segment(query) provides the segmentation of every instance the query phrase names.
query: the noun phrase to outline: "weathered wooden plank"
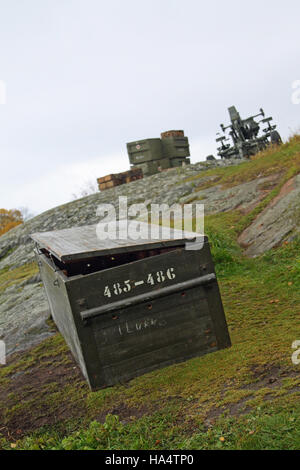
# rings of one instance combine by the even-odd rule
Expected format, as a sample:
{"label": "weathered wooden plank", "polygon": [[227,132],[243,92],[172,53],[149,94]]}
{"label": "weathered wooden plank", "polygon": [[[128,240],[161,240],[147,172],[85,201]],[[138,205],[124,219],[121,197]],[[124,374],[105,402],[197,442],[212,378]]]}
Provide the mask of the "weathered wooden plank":
{"label": "weathered wooden plank", "polygon": [[199,345],[196,341],[196,344],[192,344],[187,341],[182,343],[178,343],[174,345],[165,347],[160,350],[152,351],[144,355],[140,358],[131,358],[127,360],[121,361],[118,364],[103,366],[103,371],[106,381],[112,380],[111,384],[129,380],[141,374],[147,373],[153,370],[177,363],[179,363],[205,354],[214,352],[218,350],[217,346],[209,347],[205,344]]}
{"label": "weathered wooden plank", "polygon": [[160,298],[167,296],[177,293],[180,291],[188,290],[194,287],[208,284],[216,280],[215,274],[211,274],[204,276],[200,277],[171,286],[166,287],[162,287],[155,291],[131,297],[124,300],[114,302],[109,305],[106,305],[94,308],[81,312],[81,316],[83,320],[87,320],[108,312],[112,312],[125,309],[125,308],[140,304],[147,302],[151,302]]}
{"label": "weathered wooden plank", "polygon": [[[197,234],[193,233],[183,232],[181,230],[169,229],[166,227],[159,227],[160,233],[158,239],[153,239],[151,235],[158,227],[141,222],[121,220],[115,224],[110,224],[110,230],[114,233],[115,226],[120,235],[118,239],[113,239],[101,240],[97,235],[97,226],[95,225],[80,227],[49,232],[36,233],[31,235],[32,239],[42,248],[46,249],[61,261],[69,261],[84,258],[88,258],[108,254],[112,254],[140,250],[148,250],[160,247],[183,245],[188,241],[192,241],[196,239]],[[127,230],[129,224],[131,229],[137,231],[144,230],[145,236],[137,240],[129,239]]]}
{"label": "weathered wooden plank", "polygon": [[[127,325],[123,326],[122,332],[123,336],[123,341],[119,340],[115,342],[111,339],[115,336],[114,332],[109,331],[105,340],[110,339],[113,344],[102,346],[101,339],[102,335],[95,334],[96,343],[98,347],[99,355],[102,359],[103,364],[109,365],[132,358],[136,358],[138,360],[142,360],[143,355],[163,348],[168,346],[172,346],[178,343],[189,343],[196,342],[201,348],[204,343],[209,346],[213,343],[216,347],[216,338],[213,332],[213,326],[208,315],[200,320],[177,322],[177,324],[169,325],[164,327],[162,322],[157,322],[158,327],[152,326],[156,320],[152,318],[147,319],[143,322],[137,322],[138,327],[141,328],[146,324],[150,325],[146,332],[142,331],[136,332]],[[174,323],[179,319],[174,316]],[[129,331],[125,337],[126,331]],[[161,360],[165,359],[161,356]]]}
{"label": "weathered wooden plank", "polygon": [[[91,320],[86,324],[91,324],[95,333],[98,331],[103,331],[102,341],[109,344],[108,337],[105,332],[107,328],[112,328],[111,332],[112,334],[114,329],[116,333],[115,337],[110,337],[114,341],[123,339],[119,337],[119,326],[126,334],[126,322],[130,330],[135,329],[135,324],[151,318],[156,319],[158,323],[167,323],[169,326],[171,322],[181,323],[186,321],[199,319],[200,322],[209,312],[208,304],[206,298],[201,296],[197,288],[185,293],[184,297],[180,294],[170,296],[163,299],[141,305],[138,305],[121,310],[115,314],[102,315]],[[138,328],[135,332],[139,333]]]}
{"label": "weathered wooden plank", "polygon": [[207,314],[207,300],[202,290],[198,289],[193,289],[184,293],[173,294],[163,299],[157,300],[150,303],[146,303],[132,307],[128,307],[112,314],[108,313],[92,319],[86,323],[82,322],[83,325],[92,325],[93,330],[104,329],[108,327],[117,325],[118,322],[123,323],[127,322],[132,323],[139,322],[143,319],[146,319],[154,315],[162,316],[162,320],[169,321],[174,315],[178,308],[179,315],[176,321],[182,321],[191,315],[201,318]]}
{"label": "weathered wooden plank", "polygon": [[[206,299],[200,298],[198,290],[194,289],[181,298],[170,297],[162,302],[153,303],[151,311],[145,313],[136,307],[134,312],[124,312],[119,321],[110,322],[110,327],[107,322],[105,327],[102,321],[94,322],[93,330],[102,369],[108,365],[112,366],[110,373],[111,378],[118,379],[114,374],[114,368],[119,362],[123,365],[125,360],[130,364],[131,358],[137,365],[140,361],[150,367],[152,362],[147,354],[153,352],[154,361],[161,362],[165,361],[165,352],[172,347],[173,361],[178,361],[174,351],[176,346],[177,354],[181,357],[188,353],[191,347],[193,355],[198,347],[199,355],[203,351],[204,345],[208,351],[217,345],[214,329]],[[161,351],[161,355],[155,355],[155,351]],[[149,362],[143,361],[145,356]],[[115,322],[115,327],[111,326]]]}
{"label": "weathered wooden plank", "polygon": [[[82,310],[91,309],[100,306],[108,305],[117,300],[120,300],[146,293],[150,293],[162,287],[171,286],[178,283],[178,279],[183,282],[205,274],[210,271],[206,262],[202,265],[200,255],[193,252],[188,252],[184,250],[175,251],[138,261],[81,277],[76,277],[69,283],[70,295],[73,299],[86,299],[86,304],[82,306]],[[121,285],[124,291],[115,296],[114,287],[114,286]],[[164,282],[158,282],[157,277],[157,273],[163,273],[164,277]],[[129,279],[130,291],[125,292],[124,286]],[[111,291],[111,296],[105,295],[105,290],[108,286]],[[168,268],[172,276],[168,277]],[[200,252],[204,254],[206,248]],[[199,291],[203,291],[200,285]],[[148,283],[153,280],[154,284]],[[153,277],[149,279],[149,274]]]}

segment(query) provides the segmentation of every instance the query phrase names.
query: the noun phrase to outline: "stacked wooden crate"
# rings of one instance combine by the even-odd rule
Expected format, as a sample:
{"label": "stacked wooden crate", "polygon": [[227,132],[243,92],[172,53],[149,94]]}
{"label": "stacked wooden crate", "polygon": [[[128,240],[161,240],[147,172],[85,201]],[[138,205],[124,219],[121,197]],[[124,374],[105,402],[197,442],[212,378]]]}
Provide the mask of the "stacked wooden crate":
{"label": "stacked wooden crate", "polygon": [[184,166],[182,165],[190,164],[190,152],[188,139],[184,134],[184,130],[172,130],[161,133],[161,138],[147,139],[131,142],[127,144],[127,148],[130,164],[134,166],[142,169],[144,176],[149,176],[170,168]]}
{"label": "stacked wooden crate", "polygon": [[129,183],[136,180],[141,179],[143,178],[143,174],[142,169],[138,168],[132,168],[131,170],[124,172],[116,174],[111,174],[97,179],[98,185],[100,191],[112,188],[120,185]]}
{"label": "stacked wooden crate", "polygon": [[184,137],[184,131],[182,130],[171,130],[169,131],[168,131],[161,133],[161,139],[163,139],[173,137]]}
{"label": "stacked wooden crate", "polygon": [[164,158],[169,159],[170,163],[170,167],[178,167],[183,166],[190,163],[190,159],[188,158],[190,155],[189,143],[188,138],[184,136],[184,131],[180,130],[171,130],[161,134],[161,138],[163,150]]}

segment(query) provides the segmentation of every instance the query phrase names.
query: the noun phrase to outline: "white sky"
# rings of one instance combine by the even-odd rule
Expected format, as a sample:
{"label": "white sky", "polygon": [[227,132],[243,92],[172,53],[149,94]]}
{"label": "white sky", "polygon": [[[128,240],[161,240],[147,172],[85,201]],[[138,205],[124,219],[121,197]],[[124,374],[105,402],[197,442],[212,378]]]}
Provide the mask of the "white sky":
{"label": "white sky", "polygon": [[193,162],[203,160],[210,153],[216,154],[215,136],[221,122],[228,123],[227,107],[235,104],[243,117],[257,113],[261,105],[273,118],[285,140],[292,131],[300,129],[300,105],[292,104],[292,83],[300,78],[300,2],[296,0],[251,1],[157,0],[0,0],[0,79],[7,84],[7,103],[0,106],[0,152],[1,176],[0,207],[10,208],[24,206],[37,213],[70,200],[72,194],[87,182],[109,173],[127,170],[129,166],[125,142],[150,137],[159,137],[161,131],[183,128],[190,141]]}

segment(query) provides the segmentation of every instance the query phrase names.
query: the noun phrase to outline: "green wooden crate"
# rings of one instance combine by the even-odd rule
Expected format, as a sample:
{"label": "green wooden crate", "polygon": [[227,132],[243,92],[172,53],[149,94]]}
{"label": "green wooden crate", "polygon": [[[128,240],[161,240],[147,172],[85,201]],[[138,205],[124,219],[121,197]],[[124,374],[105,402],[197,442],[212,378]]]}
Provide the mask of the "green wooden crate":
{"label": "green wooden crate", "polygon": [[127,144],[127,149],[130,163],[134,165],[151,161],[158,160],[163,158],[163,152],[161,139],[146,139],[141,141],[132,142]]}
{"label": "green wooden crate", "polygon": [[[171,230],[171,234],[162,233],[160,238],[153,240],[150,235],[141,240],[99,240],[96,235],[96,226],[87,226],[53,232],[40,233],[31,235],[36,244],[36,255],[53,318],[71,350],[92,390],[107,387],[128,380],[145,373],[225,348],[230,347],[230,340],[209,245],[206,238],[202,249],[194,251],[186,250],[187,236],[178,231]],[[136,224],[135,229],[141,229],[137,222],[121,221],[117,227],[122,231],[125,223]],[[143,225],[149,231],[153,226]]]}
{"label": "green wooden crate", "polygon": [[162,141],[163,153],[165,158],[178,158],[189,157],[190,155],[189,142],[187,137],[169,137],[162,139]]}
{"label": "green wooden crate", "polygon": [[156,161],[150,161],[148,162],[141,163],[139,164],[135,164],[134,167],[139,168],[142,170],[144,176],[150,176],[155,174],[158,173],[158,165]]}
{"label": "green wooden crate", "polygon": [[180,167],[191,164],[190,163],[190,159],[185,157],[180,158],[178,157],[179,158],[174,158],[170,159],[171,166],[172,168],[176,167]]}
{"label": "green wooden crate", "polygon": [[164,159],[146,162],[144,163],[134,165],[134,167],[142,169],[144,177],[145,176],[150,176],[158,173],[162,171],[173,167],[170,159],[164,158]]}

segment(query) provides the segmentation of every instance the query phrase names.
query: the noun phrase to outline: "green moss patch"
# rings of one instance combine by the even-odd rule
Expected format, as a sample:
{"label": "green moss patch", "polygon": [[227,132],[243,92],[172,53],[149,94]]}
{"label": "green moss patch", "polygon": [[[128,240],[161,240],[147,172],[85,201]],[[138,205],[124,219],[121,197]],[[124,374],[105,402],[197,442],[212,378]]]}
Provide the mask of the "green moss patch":
{"label": "green moss patch", "polygon": [[9,269],[9,267],[4,268],[0,270],[0,294],[6,290],[9,287],[13,285],[17,285],[21,283],[30,278],[38,273],[38,268],[37,264],[33,262],[34,263],[29,263],[17,268],[13,269]]}

